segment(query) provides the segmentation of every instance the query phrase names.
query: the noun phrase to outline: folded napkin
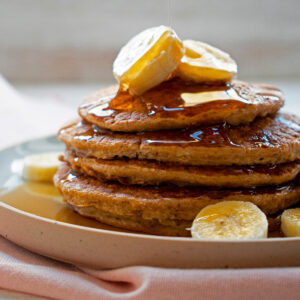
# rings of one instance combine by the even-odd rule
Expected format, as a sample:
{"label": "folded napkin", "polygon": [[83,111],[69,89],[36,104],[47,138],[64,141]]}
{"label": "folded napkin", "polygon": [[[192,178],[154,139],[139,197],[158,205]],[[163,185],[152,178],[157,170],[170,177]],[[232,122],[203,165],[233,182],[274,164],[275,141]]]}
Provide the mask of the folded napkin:
{"label": "folded napkin", "polygon": [[229,270],[188,270],[153,268],[140,266],[104,271],[98,271],[82,269],[37,255],[19,247],[0,237],[0,287],[25,293],[57,299],[170,299],[268,299],[299,299],[300,291],[300,268],[284,268]]}
{"label": "folded napkin", "polygon": [[[112,270],[91,270],[62,263],[40,256],[15,245],[0,236],[0,288],[32,295],[56,299],[173,299],[280,299],[300,299],[300,268],[288,268],[217,270],[191,270],[169,269],[135,266]],[[0,139],[0,148],[26,139],[54,133],[69,118],[73,117],[76,111],[75,107],[70,107],[63,101],[55,98],[34,100],[22,96],[0,76],[0,125],[7,133],[4,139]]]}

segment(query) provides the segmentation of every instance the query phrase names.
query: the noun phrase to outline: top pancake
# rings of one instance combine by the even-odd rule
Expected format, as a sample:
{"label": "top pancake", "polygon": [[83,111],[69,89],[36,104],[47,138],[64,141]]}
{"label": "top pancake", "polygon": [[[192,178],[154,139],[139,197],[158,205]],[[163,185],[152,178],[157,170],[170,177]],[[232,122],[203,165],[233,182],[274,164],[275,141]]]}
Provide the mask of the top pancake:
{"label": "top pancake", "polygon": [[263,117],[277,112],[284,103],[284,98],[282,92],[274,86],[262,84],[254,84],[238,81],[233,81],[232,85],[214,86],[184,82],[176,78],[174,78],[148,91],[141,96],[132,96],[126,92],[118,91],[118,86],[112,86],[101,90],[88,97],[79,108],[79,113],[82,118],[89,122],[109,130],[126,132],[147,131],[152,131],[168,129],[175,129],[226,122],[233,125],[246,124],[251,122],[258,116]]}
{"label": "top pancake", "polygon": [[300,118],[290,114],[280,113],[273,117],[258,118],[249,125],[232,126],[225,123],[217,125],[205,126],[189,129],[137,133],[119,133],[108,131],[87,123],[81,122],[63,128],[59,133],[59,139],[65,143],[67,147],[85,155],[101,159],[125,158],[144,159],[151,159],[164,162],[174,162],[189,165],[209,165],[213,166],[228,165],[276,164],[300,160]]}

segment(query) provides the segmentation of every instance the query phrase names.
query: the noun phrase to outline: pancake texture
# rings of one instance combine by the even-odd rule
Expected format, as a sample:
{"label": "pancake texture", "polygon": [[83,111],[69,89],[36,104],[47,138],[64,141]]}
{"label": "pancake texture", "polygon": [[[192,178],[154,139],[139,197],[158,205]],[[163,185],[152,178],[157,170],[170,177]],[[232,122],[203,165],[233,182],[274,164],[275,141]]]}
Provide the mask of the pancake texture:
{"label": "pancake texture", "polygon": [[159,235],[191,237],[190,228],[196,215],[206,206],[223,201],[245,201],[254,203],[267,215],[269,223],[269,231],[280,229],[280,215],[284,209],[300,204],[300,118],[291,114],[278,112],[285,100],[280,90],[273,86],[235,81],[227,85],[213,85],[185,82],[176,78],[171,78],[140,96],[134,96],[113,86],[101,90],[87,98],[79,108],[80,118],[65,125],[58,133],[58,138],[67,146],[64,155],[60,158],[62,162],[54,178],[54,183],[69,206],[79,214],[122,229]]}
{"label": "pancake texture", "polygon": [[159,185],[164,183],[168,183],[181,186],[201,186],[224,187],[248,187],[266,185],[276,185],[293,180],[300,173],[300,163],[296,162],[276,165],[229,166],[226,167],[222,166],[211,167],[207,166],[202,167],[165,163],[159,163],[154,161],[117,159],[109,160],[101,160],[91,157],[86,157],[78,155],[73,151],[67,151],[63,159],[68,162],[74,170],[102,180],[109,180],[118,181],[124,184],[153,185]]}
{"label": "pancake texture", "polygon": [[217,125],[172,131],[167,131],[132,133],[122,133],[103,130],[88,123],[81,122],[62,129],[57,137],[66,144],[69,149],[76,149],[78,153],[100,159],[126,158],[144,160],[144,159],[198,166],[202,166],[272,164],[291,162],[300,159],[300,119],[294,115],[283,113],[279,113],[274,117],[259,118],[248,125],[232,126],[225,123]]}
{"label": "pancake texture", "polygon": [[[67,163],[63,163],[54,178],[55,184],[62,194],[65,200],[74,208],[79,212],[84,212],[84,215],[88,216],[89,212],[93,215],[97,214],[98,219],[104,216],[107,223],[116,226],[127,219],[132,220],[131,225],[124,224],[124,228],[131,230],[150,232],[152,229],[151,225],[147,231],[143,230],[139,226],[133,227],[134,222],[138,223],[142,221],[141,226],[147,226],[152,223],[160,226],[158,227],[166,226],[166,231],[162,230],[160,234],[175,235],[183,235],[182,227],[178,228],[178,224],[183,224],[184,227],[190,224],[199,211],[206,206],[217,202],[230,200],[249,201],[255,204],[259,207],[267,214],[274,214],[298,202],[300,194],[300,187],[298,178],[289,183],[272,187],[259,187],[247,189],[213,189],[199,187],[187,188],[174,186],[148,187],[121,185],[123,184],[106,182],[73,171]],[[167,231],[171,227],[174,231]],[[111,220],[113,217],[115,221]]]}
{"label": "pancake texture", "polygon": [[79,108],[79,113],[82,118],[88,122],[95,124],[102,128],[114,131],[130,132],[145,131],[152,131],[168,129],[175,129],[221,123],[226,122],[233,125],[246,124],[251,122],[257,117],[264,117],[271,114],[275,114],[284,103],[284,97],[281,91],[274,86],[263,84],[252,84],[240,81],[233,81],[232,86],[233,94],[238,96],[244,100],[240,101],[230,101],[235,97],[230,95],[229,99],[223,100],[221,96],[216,96],[216,101],[192,105],[183,99],[183,95],[206,91],[228,89],[228,87],[203,85],[198,85],[182,82],[175,78],[160,85],[148,91],[140,97],[137,97],[118,91],[118,86],[112,86],[101,90],[88,97]]}

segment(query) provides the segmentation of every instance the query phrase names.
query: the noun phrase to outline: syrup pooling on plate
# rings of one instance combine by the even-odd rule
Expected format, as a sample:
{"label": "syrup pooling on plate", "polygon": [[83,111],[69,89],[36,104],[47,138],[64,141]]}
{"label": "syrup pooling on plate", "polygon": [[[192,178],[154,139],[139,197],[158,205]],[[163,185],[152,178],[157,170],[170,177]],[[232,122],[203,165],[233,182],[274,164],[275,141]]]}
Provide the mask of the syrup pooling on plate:
{"label": "syrup pooling on plate", "polygon": [[56,188],[51,184],[47,183],[33,182],[26,182],[19,186],[0,196],[0,201],[22,211],[45,218],[66,223],[87,227],[109,230],[115,231],[128,232],[125,230],[119,229],[96,221],[91,219],[85,218],[74,212],[63,200]]}
{"label": "syrup pooling on plate", "polygon": [[[112,116],[116,113],[125,112],[140,112],[152,116],[158,115],[161,117],[176,117],[181,115],[188,116],[193,116],[201,112],[219,109],[226,109],[227,106],[241,108],[250,103],[247,99],[241,96],[234,86],[228,85],[208,85],[183,81],[175,77],[174,79],[164,82],[158,86],[151,89],[140,96],[134,96],[125,91],[119,90],[116,94],[106,97],[100,99],[96,105],[90,105],[89,114],[102,118]],[[85,104],[81,107],[86,107],[90,104]]]}

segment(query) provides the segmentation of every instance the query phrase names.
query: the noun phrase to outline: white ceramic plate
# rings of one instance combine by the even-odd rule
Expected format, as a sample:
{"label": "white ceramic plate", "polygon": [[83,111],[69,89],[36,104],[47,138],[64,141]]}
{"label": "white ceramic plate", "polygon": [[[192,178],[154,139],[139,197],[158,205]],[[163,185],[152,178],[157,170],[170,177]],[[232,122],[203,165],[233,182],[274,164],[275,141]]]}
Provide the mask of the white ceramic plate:
{"label": "white ceramic plate", "polygon": [[[15,243],[34,252],[62,261],[94,268],[113,268],[134,265],[144,265],[164,267],[198,268],[259,267],[292,266],[300,266],[300,238],[274,238],[251,241],[226,241],[196,240],[189,238],[165,237],[123,232],[115,230],[90,228],[90,227],[74,225],[41,217],[22,211],[4,203],[0,202],[0,234]],[[21,180],[15,173],[18,166],[16,162],[25,156],[34,153],[63,150],[63,146],[54,136],[28,142],[0,151],[0,195],[6,193],[15,186],[21,184]]]}

